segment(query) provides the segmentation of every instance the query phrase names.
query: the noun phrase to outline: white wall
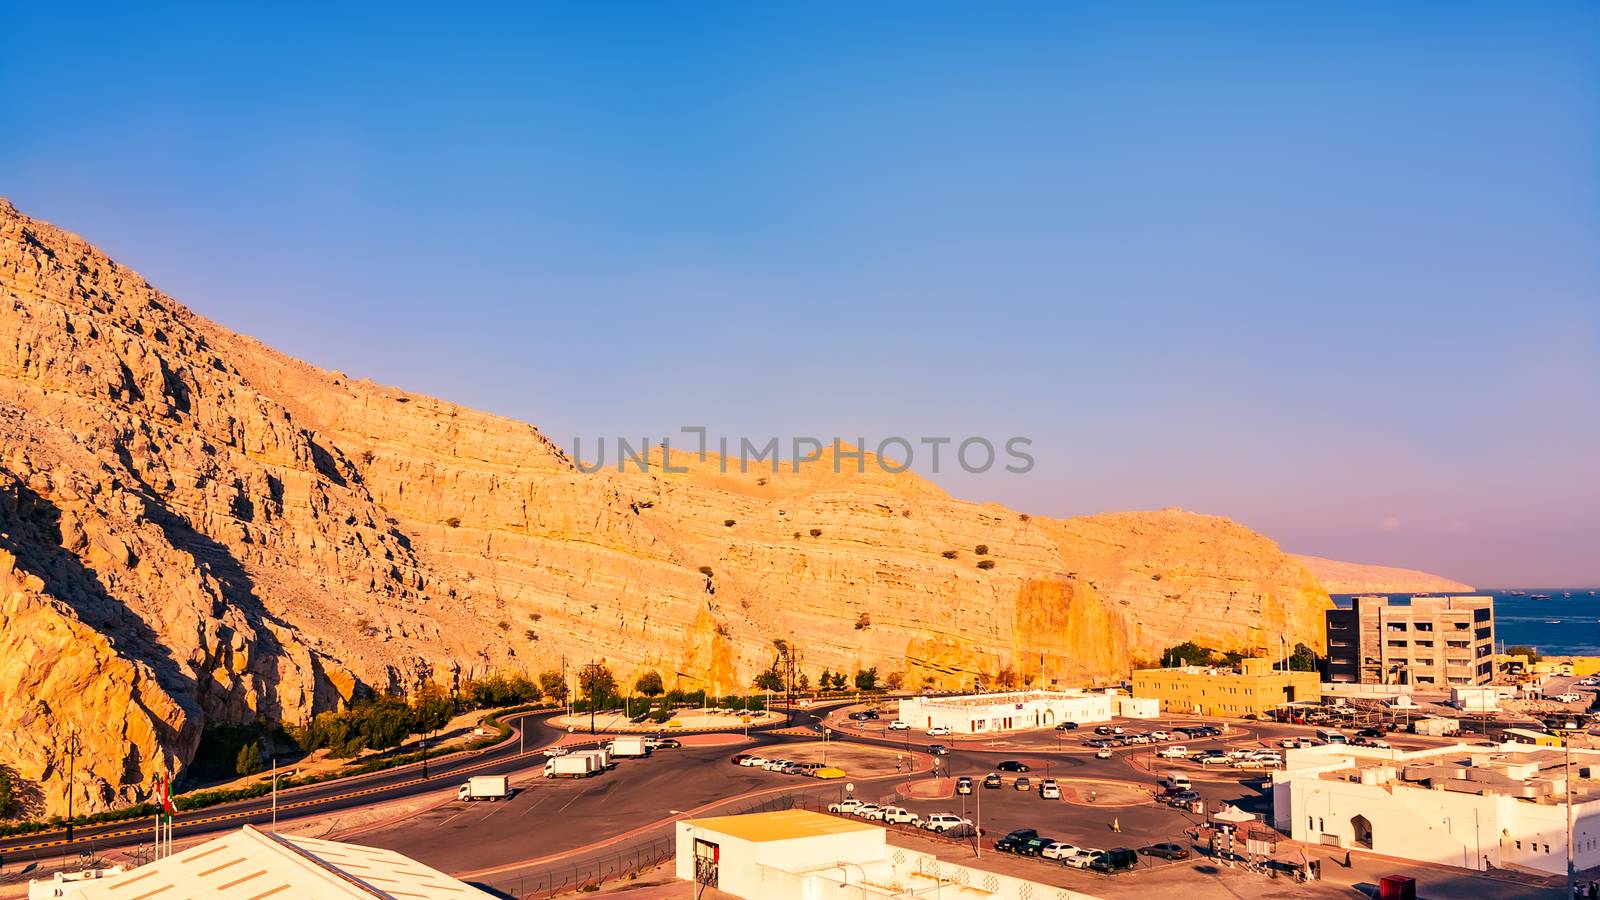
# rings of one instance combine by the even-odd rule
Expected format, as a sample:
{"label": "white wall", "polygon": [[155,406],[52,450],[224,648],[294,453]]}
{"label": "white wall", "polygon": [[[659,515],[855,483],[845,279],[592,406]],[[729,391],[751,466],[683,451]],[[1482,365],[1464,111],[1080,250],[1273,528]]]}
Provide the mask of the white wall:
{"label": "white wall", "polygon": [[922,730],[941,725],[958,734],[982,734],[995,732],[1050,728],[1064,721],[1083,723],[1109,721],[1113,716],[1114,698],[1103,693],[1039,692],[1020,691],[1009,695],[974,695],[971,699],[979,701],[966,705],[951,702],[969,699],[961,697],[909,698],[900,701],[899,718],[916,729]]}

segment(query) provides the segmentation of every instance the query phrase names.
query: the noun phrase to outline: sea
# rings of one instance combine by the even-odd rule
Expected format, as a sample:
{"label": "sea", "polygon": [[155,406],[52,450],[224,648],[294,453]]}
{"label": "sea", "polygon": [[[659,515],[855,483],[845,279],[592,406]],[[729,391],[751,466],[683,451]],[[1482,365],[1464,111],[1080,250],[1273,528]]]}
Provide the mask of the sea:
{"label": "sea", "polygon": [[[1493,595],[1497,643],[1502,647],[1531,646],[1545,656],[1580,655],[1600,655],[1600,588],[1552,588],[1488,589],[1472,592],[1474,596]],[[1348,608],[1354,595],[1332,595],[1337,606]],[[1409,603],[1413,594],[1390,594],[1392,601]]]}

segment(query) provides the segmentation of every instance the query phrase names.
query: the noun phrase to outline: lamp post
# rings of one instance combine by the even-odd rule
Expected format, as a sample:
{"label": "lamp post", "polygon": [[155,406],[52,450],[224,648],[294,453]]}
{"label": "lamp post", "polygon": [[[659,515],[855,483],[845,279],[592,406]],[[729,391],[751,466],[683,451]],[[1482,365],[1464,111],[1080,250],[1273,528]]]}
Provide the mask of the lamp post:
{"label": "lamp post", "polygon": [[69,775],[66,783],[67,803],[66,841],[70,842],[73,838],[73,782],[75,775],[75,759],[79,749],[76,734],[76,723],[70,723],[67,744],[67,750],[69,757]]}

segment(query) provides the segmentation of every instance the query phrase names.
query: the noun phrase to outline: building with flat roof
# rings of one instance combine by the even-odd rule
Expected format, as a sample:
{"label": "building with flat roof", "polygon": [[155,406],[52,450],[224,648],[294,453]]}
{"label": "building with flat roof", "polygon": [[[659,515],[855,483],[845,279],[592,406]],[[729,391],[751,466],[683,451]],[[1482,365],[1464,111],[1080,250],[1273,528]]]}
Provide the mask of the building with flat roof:
{"label": "building with flat roof", "polygon": [[1519,866],[1551,874],[1566,873],[1567,795],[1571,790],[1574,852],[1578,870],[1600,865],[1600,751],[1573,749],[1570,782],[1564,751],[1508,742],[1492,747],[1465,744],[1411,751],[1332,745],[1287,750],[1284,769],[1273,773],[1274,825],[1300,842],[1365,849],[1395,857],[1474,869]]}
{"label": "building with flat roof", "polygon": [[1408,684],[1419,690],[1445,692],[1452,687],[1486,685],[1494,679],[1494,641],[1493,598],[1489,596],[1414,597],[1409,604],[1394,603],[1386,596],[1354,597],[1351,608],[1326,610],[1328,679],[1333,683]]}
{"label": "building with flat roof", "polygon": [[898,717],[918,730],[942,726],[957,734],[981,734],[1047,728],[1069,721],[1081,724],[1108,721],[1118,715],[1141,717],[1147,710],[1115,690],[1100,691],[1031,689],[1004,693],[951,696],[921,696],[900,700]]}
{"label": "building with flat roof", "polygon": [[30,884],[30,897],[61,897],[65,900],[98,900],[154,897],[163,900],[200,900],[204,898],[314,898],[319,899],[425,897],[437,900],[488,900],[489,894],[391,850],[292,835],[266,833],[246,825],[236,832],[178,851],[146,865],[121,873],[91,880],[39,882],[40,894],[33,893],[36,884]]}
{"label": "building with flat roof", "polygon": [[1162,708],[1168,712],[1238,718],[1265,715],[1286,704],[1320,699],[1320,679],[1317,673],[1275,668],[1271,659],[1244,659],[1237,669],[1217,666],[1185,666],[1138,670],[1133,673],[1133,695],[1137,698],[1157,699]]}
{"label": "building with flat roof", "polygon": [[1095,900],[1089,895],[947,860],[921,850],[888,844],[886,828],[856,819],[802,810],[781,811],[685,820],[676,824],[676,877],[746,900],[883,900],[912,897],[943,898],[950,900]]}

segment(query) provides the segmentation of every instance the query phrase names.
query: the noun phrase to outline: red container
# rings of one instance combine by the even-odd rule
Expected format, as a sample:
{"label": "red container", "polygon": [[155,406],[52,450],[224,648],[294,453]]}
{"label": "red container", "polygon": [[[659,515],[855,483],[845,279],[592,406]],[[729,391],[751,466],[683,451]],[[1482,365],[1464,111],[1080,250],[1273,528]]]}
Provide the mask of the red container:
{"label": "red container", "polygon": [[1398,875],[1389,875],[1381,878],[1379,884],[1379,900],[1416,900],[1416,888],[1415,879],[1408,876]]}

